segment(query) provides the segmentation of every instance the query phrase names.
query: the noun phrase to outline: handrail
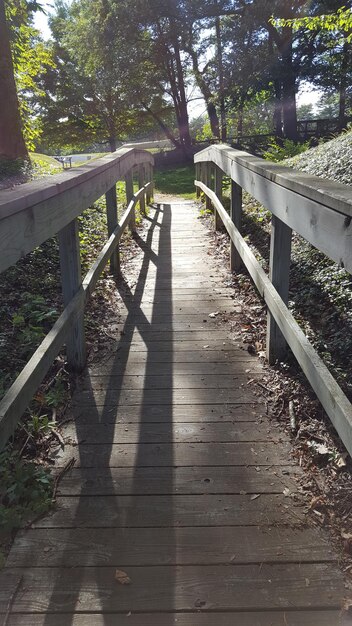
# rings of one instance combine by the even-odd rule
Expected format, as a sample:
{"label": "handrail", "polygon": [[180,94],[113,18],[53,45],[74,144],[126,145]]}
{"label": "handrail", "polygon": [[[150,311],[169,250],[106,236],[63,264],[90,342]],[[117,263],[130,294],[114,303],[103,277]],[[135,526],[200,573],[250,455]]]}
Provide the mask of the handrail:
{"label": "handrail", "polygon": [[[27,234],[29,241],[23,249],[26,253],[58,232],[59,237],[61,276],[64,301],[64,309],[56,322],[0,402],[0,449],[4,446],[64,343],[66,343],[68,363],[71,368],[78,371],[84,367],[86,359],[83,314],[86,302],[93,291],[100,275],[110,258],[111,271],[117,276],[120,272],[119,253],[118,247],[121,236],[127,227],[135,230],[135,206],[139,201],[142,208],[152,195],[153,181],[144,184],[145,175],[152,179],[153,158],[150,153],[133,149],[122,149],[111,155],[102,158],[103,163],[82,166],[85,171],[75,172],[73,177],[69,171],[69,180],[63,180],[63,175],[52,177],[49,181],[42,181],[33,192],[30,184],[22,185],[20,189],[0,193],[0,268],[7,268],[10,264],[3,258],[7,253],[12,260],[23,256],[19,247],[12,251],[7,244],[4,233],[10,232],[16,222],[16,233],[24,234],[25,226],[31,223],[32,227]],[[109,238],[82,282],[81,275],[77,218],[80,213],[105,193],[106,199]],[[125,178],[128,206],[119,223],[117,215],[116,181]],[[133,195],[133,169],[138,166],[140,189]],[[49,222],[59,201],[62,214],[53,225]],[[79,208],[75,207],[69,195],[77,199],[77,188],[81,196]],[[56,230],[58,223],[61,227],[60,232]],[[29,197],[34,204],[30,204]],[[5,209],[1,215],[3,205]]]}
{"label": "handrail", "polygon": [[[329,417],[350,455],[352,456],[352,405],[298,325],[288,308],[289,268],[290,264],[292,227],[293,223],[298,224],[296,231],[334,260],[339,260],[348,270],[352,271],[352,258],[348,248],[351,236],[350,228],[352,207],[351,193],[347,186],[306,175],[297,174],[288,168],[275,165],[223,145],[208,148],[195,156],[196,168],[196,188],[204,192],[209,203],[213,204],[215,215],[215,227],[219,227],[219,217],[229,234],[231,242],[231,268],[238,270],[243,263],[268,307],[267,354],[270,363],[282,358],[288,344]],[[241,235],[242,189],[250,193],[272,212],[272,224],[269,277],[268,277]],[[221,199],[222,178],[223,172],[231,177],[231,216],[223,207]],[[215,188],[217,193],[211,189],[211,170],[215,165]],[[315,198],[320,197],[322,186],[325,192],[323,205]],[[329,229],[324,238],[318,230],[329,225]],[[278,179],[280,183],[280,193],[278,194]],[[336,198],[337,209],[333,205]],[[330,237],[330,246],[326,243]]]}

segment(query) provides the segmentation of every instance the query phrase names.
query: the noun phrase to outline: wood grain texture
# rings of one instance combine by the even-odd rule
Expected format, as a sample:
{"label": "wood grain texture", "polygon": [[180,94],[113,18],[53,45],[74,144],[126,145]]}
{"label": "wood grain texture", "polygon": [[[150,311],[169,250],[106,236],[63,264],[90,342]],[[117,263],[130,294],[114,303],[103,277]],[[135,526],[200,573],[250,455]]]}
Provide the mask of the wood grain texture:
{"label": "wood grain texture", "polygon": [[171,422],[175,423],[182,422],[212,422],[216,420],[233,420],[241,422],[255,421],[266,413],[261,404],[247,403],[209,404],[205,405],[144,405],[108,406],[82,406],[78,405],[70,409],[74,420],[79,419],[81,423],[94,424],[114,423],[129,424],[127,423]]}
{"label": "wood grain texture", "polygon": [[7,567],[78,567],[84,564],[88,567],[108,566],[116,567],[164,565],[192,565],[269,563],[316,562],[334,562],[334,556],[326,543],[322,543],[317,530],[269,527],[263,528],[239,526],[235,529],[227,527],[199,527],[195,533],[193,528],[188,527],[168,528],[80,529],[32,529],[17,536],[15,549],[11,551]]}
{"label": "wood grain texture", "polygon": [[193,495],[186,496],[130,496],[58,497],[56,510],[48,516],[33,523],[33,528],[95,528],[128,527],[135,528],[181,526],[248,526],[284,524],[289,520],[291,526],[304,523],[305,513],[303,507],[291,501],[284,494],[262,494],[254,499],[250,494],[244,495]]}
{"label": "wood grain texture", "polygon": [[143,443],[208,443],[264,442],[272,441],[276,443],[289,440],[288,435],[274,427],[269,429],[267,424],[249,422],[235,423],[225,421],[218,423],[178,423],[174,424],[166,423],[149,423],[144,426],[142,421],[137,424],[115,424],[112,428],[109,424],[92,425],[69,424],[65,430],[65,437],[75,439],[81,442],[80,438],[84,436],[84,443],[94,444],[128,443],[138,443],[142,437]]}
{"label": "wood grain texture", "polygon": [[182,613],[134,614],[129,612],[125,615],[95,613],[55,615],[31,614],[22,614],[11,616],[7,626],[115,626],[118,618],[118,626],[215,626],[265,626],[351,626],[351,620],[341,615],[341,611],[332,610],[320,611],[297,611],[288,609],[287,611],[263,612],[234,612],[210,614],[197,612]]}
{"label": "wood grain texture", "polygon": [[96,390],[84,391],[76,393],[73,399],[73,405],[85,406],[94,405],[99,406],[118,405],[136,405],[140,406],[153,405],[168,405],[171,403],[178,406],[185,405],[207,405],[213,402],[217,404],[236,403],[240,404],[255,402],[256,398],[254,391],[246,386],[242,388],[230,389],[217,388],[215,394],[213,389],[153,389],[147,389],[143,390],[139,389],[123,390],[109,389],[102,391]]}
{"label": "wood grain texture", "polygon": [[[290,457],[291,447],[286,443],[261,442],[241,443],[196,443],[150,444],[146,443],[112,444],[91,445],[81,442],[79,446],[66,446],[64,451],[60,448],[58,454],[54,456],[60,465],[65,464],[70,457],[76,459],[76,465],[82,467],[133,467],[137,464],[144,467],[157,466],[161,467],[180,466],[240,466],[244,465],[261,466],[285,465],[293,463]],[[143,436],[143,426],[140,432]],[[168,428],[172,429],[171,423]]]}
{"label": "wood grain texture", "polygon": [[[330,564],[272,564],[274,565],[221,566],[135,567],[129,567],[127,573],[133,584],[120,586],[115,579],[115,568],[63,568],[58,572],[52,568],[34,568],[23,571],[23,580],[13,608],[13,612],[71,612],[78,604],[81,612],[98,612],[103,608],[104,612],[155,611],[220,610],[226,611],[245,610],[249,605],[253,610],[268,610],[274,605],[277,609],[332,608],[339,609],[341,602],[341,578],[338,571]],[[7,594],[6,583],[0,590],[0,606],[3,610],[2,598]]]}
{"label": "wood grain texture", "polygon": [[245,492],[249,494],[268,493],[282,493],[287,487],[292,495],[297,491],[297,483],[295,477],[300,476],[300,472],[293,466],[276,466],[272,468],[245,467],[228,466],[224,472],[223,467],[205,466],[203,467],[174,467],[171,472],[161,471],[159,467],[107,468],[74,468],[63,477],[58,487],[58,495],[64,496],[95,495],[146,495],[151,494],[164,495],[173,494],[177,495],[204,494],[239,494]]}

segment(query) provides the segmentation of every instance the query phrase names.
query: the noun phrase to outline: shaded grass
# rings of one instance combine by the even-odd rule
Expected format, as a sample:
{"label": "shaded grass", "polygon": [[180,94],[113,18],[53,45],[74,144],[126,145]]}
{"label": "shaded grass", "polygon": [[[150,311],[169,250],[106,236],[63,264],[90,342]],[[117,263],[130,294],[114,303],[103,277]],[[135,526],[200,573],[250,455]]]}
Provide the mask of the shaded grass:
{"label": "shaded grass", "polygon": [[163,169],[159,169],[155,171],[155,183],[156,191],[165,194],[176,195],[181,196],[186,199],[195,199],[196,195],[195,194],[194,180],[195,176],[195,169],[193,165],[186,165],[188,166],[174,167],[173,166]]}

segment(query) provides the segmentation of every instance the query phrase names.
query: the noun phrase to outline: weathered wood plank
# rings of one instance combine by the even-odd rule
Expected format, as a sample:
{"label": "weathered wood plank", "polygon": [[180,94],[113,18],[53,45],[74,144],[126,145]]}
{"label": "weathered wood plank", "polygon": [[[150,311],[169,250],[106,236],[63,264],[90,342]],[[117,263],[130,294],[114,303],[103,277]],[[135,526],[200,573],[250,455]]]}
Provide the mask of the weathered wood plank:
{"label": "weathered wood plank", "polygon": [[[105,196],[106,200],[107,220],[108,236],[110,237],[114,232],[118,225],[117,206],[116,183],[111,189],[106,192]],[[120,261],[119,248],[117,245],[110,258],[110,270],[112,275],[116,278],[120,275]]]}
{"label": "weathered wood plank", "polygon": [[[129,612],[125,615],[118,614],[118,626],[214,626],[215,620],[217,626],[336,626],[350,626],[350,619],[341,615],[341,611],[334,610],[316,611],[312,612],[289,610],[285,611],[245,612],[209,613],[196,609],[196,612],[182,613],[172,613],[134,614]],[[23,614],[11,616],[7,626],[67,626],[106,626],[116,626],[117,614],[87,613],[66,614],[64,615]]]}
{"label": "weathered wood plank", "polygon": [[143,406],[150,405],[167,405],[171,404],[178,405],[207,405],[213,403],[219,404],[236,403],[242,404],[255,402],[256,398],[253,391],[246,386],[246,388],[232,389],[218,389],[215,394],[213,389],[173,389],[171,383],[169,389],[146,389],[145,391],[137,389],[132,392],[128,390],[123,390],[85,391],[75,394],[71,404],[76,405],[84,406],[94,405],[98,406],[125,405],[136,405]]}
{"label": "weathered wood plank", "polygon": [[[237,229],[241,232],[242,218],[242,188],[233,180],[231,180],[231,201],[230,210],[231,218]],[[231,240],[230,251],[230,269],[237,272],[241,269],[242,261],[240,256],[236,249],[236,248]]]}
{"label": "weathered wood plank", "polygon": [[[70,303],[72,299],[82,287],[82,283],[80,253],[80,246],[77,220],[75,219],[66,226],[60,231],[58,236],[60,257],[61,281],[64,306],[67,307]],[[80,313],[67,333],[66,342],[66,348],[68,364],[71,369],[79,372],[84,368],[86,361],[86,349],[83,313]]]}
{"label": "weathered wood plank", "polygon": [[[269,278],[277,292],[286,306],[288,305],[289,291],[289,282],[291,258],[291,250],[292,230],[283,222],[274,215],[272,217],[270,251]],[[278,360],[283,360],[287,351],[287,343],[274,319],[268,310],[267,336],[266,347],[268,363],[273,364]]]}
{"label": "weathered wood plank", "polygon": [[[20,570],[24,575],[22,585],[13,605],[13,612],[69,612],[78,606],[81,612],[98,612],[103,606],[105,612],[158,611],[216,610],[220,608],[224,611],[245,610],[250,606],[254,610],[279,609],[330,608],[339,609],[342,603],[341,590],[341,574],[330,564],[290,564],[276,565],[223,566],[203,566],[136,568],[131,566],[127,572],[133,584],[120,586],[115,579],[115,568],[65,568],[59,571],[53,568],[35,568],[28,570]],[[6,584],[0,590],[0,604],[7,591]]]}
{"label": "weathered wood plank", "polygon": [[175,424],[163,423],[143,425],[142,421],[137,424],[115,424],[113,428],[109,424],[91,425],[84,424],[80,426],[79,422],[68,424],[64,432],[65,438],[79,438],[83,436],[85,443],[109,444],[114,443],[191,443],[217,442],[226,443],[243,442],[288,441],[288,437],[284,432],[280,432],[274,425],[270,427],[266,424],[261,424],[257,422],[239,423],[226,422],[214,423],[179,423]]}
{"label": "weathered wood plank", "polygon": [[295,466],[276,466],[272,469],[266,468],[233,466],[226,467],[226,473],[222,467],[174,467],[172,473],[172,480],[169,472],[160,471],[160,467],[106,468],[74,468],[61,479],[58,489],[58,495],[64,496],[81,495],[89,496],[120,495],[143,495],[154,494],[159,495],[176,494],[180,495],[201,494],[239,494],[244,491],[249,494],[264,493],[282,493],[286,487],[294,494],[297,490],[297,483],[294,478],[300,474]]}
{"label": "weathered wood plank", "polygon": [[[71,453],[70,448],[59,454],[59,462],[67,462],[67,457],[76,459],[76,465],[82,467],[97,467],[108,466],[113,467],[154,466],[166,467],[175,466],[204,466],[211,465],[218,466],[241,465],[266,466],[291,464],[290,455],[291,450],[290,445],[284,442],[279,445],[272,442],[217,443],[210,442],[204,443],[143,444],[111,444],[91,445],[83,443],[78,448],[74,447]],[[170,421],[170,431],[173,426]]]}
{"label": "weathered wood plank", "polygon": [[[350,192],[348,186],[336,181],[328,180],[283,166],[277,163],[269,162],[246,152],[234,149],[227,145],[214,145],[197,153],[194,160],[196,164],[211,160],[219,164],[223,171],[231,177],[229,166],[232,161],[237,163],[266,179],[312,200],[329,207],[334,210],[348,215],[352,215]],[[237,181],[236,176],[232,178]]]}
{"label": "weathered wood plank", "polygon": [[[174,376],[197,375],[208,376],[214,373],[214,377],[230,373],[235,376],[241,374],[263,373],[263,366],[258,360],[252,357],[247,357],[245,352],[233,352],[233,360],[228,360],[222,355],[225,353],[217,353],[213,361],[200,359],[204,354],[200,352],[197,360],[197,354],[184,352],[173,355],[164,352],[156,355],[157,360],[153,359],[153,375],[157,376],[165,374],[165,364],[167,363]],[[103,362],[99,367],[95,366],[88,368],[88,375],[93,385],[96,378],[99,379],[105,376],[112,376],[121,375],[128,371],[129,376],[144,376],[146,372],[146,363],[148,359],[147,353],[130,353],[127,359],[117,357],[119,353],[110,359]],[[194,361],[180,361],[175,359],[176,356],[192,357]],[[84,385],[86,379],[82,379]],[[165,357],[163,360],[158,357]]]}
{"label": "weathered wood plank", "polygon": [[[222,170],[288,226],[301,235],[314,246],[351,272],[352,268],[352,255],[350,243],[352,230],[352,203],[348,186],[330,181],[324,181],[320,178],[309,177],[311,185],[293,185],[301,191],[292,190],[288,187],[292,181],[302,179],[302,172],[298,173],[288,169],[284,171],[284,176],[280,175],[275,180],[280,179],[280,184],[274,181],[274,172],[276,164],[268,164],[263,160],[250,155],[236,154],[237,151],[225,146],[214,146],[206,151],[201,152],[194,156],[196,161],[208,159],[222,168]],[[315,197],[319,196],[319,200],[312,199],[311,189],[315,187]],[[338,194],[328,192],[336,188],[336,184],[339,190]],[[260,171],[260,176],[254,171],[253,166]],[[318,193],[324,187],[324,193]],[[212,203],[213,198],[209,196]]]}
{"label": "weathered wood plank", "polygon": [[167,421],[175,423],[180,422],[212,422],[215,420],[232,420],[242,422],[255,421],[263,415],[264,411],[261,404],[237,404],[229,403],[225,404],[210,404],[206,405],[184,405],[176,406],[171,404],[158,406],[154,405],[147,405],[142,407],[137,405],[103,407],[91,406],[78,406],[70,408],[74,419],[79,419],[81,423],[93,423],[97,424],[110,423],[134,423],[163,422]]}
{"label": "weathered wood plank", "polygon": [[289,499],[282,494],[262,494],[254,500],[252,495],[194,495],[166,496],[109,496],[61,497],[57,498],[57,508],[53,513],[32,523],[34,528],[97,528],[128,527],[133,528],[183,526],[193,527],[206,526],[270,526],[289,522],[290,526],[303,524],[306,520],[304,508],[296,503],[292,504]]}
{"label": "weathered wood plank", "polygon": [[[152,361],[154,366],[165,363],[171,364],[175,369],[184,365],[194,367],[196,374],[198,366],[207,365],[216,367],[222,364],[228,364],[228,370],[239,367],[245,366],[245,369],[252,369],[259,361],[255,358],[250,356],[247,350],[240,347],[234,350],[232,344],[230,350],[223,346],[217,347],[215,344],[206,348],[202,345],[201,349],[195,348],[192,343],[188,351],[185,348],[177,351],[173,345],[169,350],[159,351],[153,351]],[[110,371],[113,366],[119,367],[123,366],[125,372],[125,366],[129,368],[130,366],[138,364],[143,365],[150,359],[147,350],[130,351],[127,346],[122,347],[109,358],[103,359],[102,366],[98,360],[99,367],[107,367]],[[96,372],[97,365],[94,364],[89,371],[90,375],[93,375],[92,368]],[[199,345],[198,341],[195,346]],[[223,351],[220,347],[224,347]]]}
{"label": "weathered wood plank", "polygon": [[86,208],[92,204],[99,198],[129,171],[133,166],[146,161],[153,162],[153,156],[149,153],[133,149],[122,148],[115,153],[106,156],[95,162],[73,169],[68,173],[51,176],[49,180],[42,180],[21,185],[11,191],[5,190],[0,192],[0,218],[1,222],[0,237],[0,273],[12,265],[29,252],[54,235],[72,221]]}
{"label": "weathered wood plank", "polygon": [[128,375],[130,374],[119,375],[114,373],[86,378],[78,387],[78,392],[81,391],[91,390],[94,394],[101,391],[126,390],[144,390],[179,389],[183,390],[190,389],[219,389],[223,390],[248,385],[248,382],[255,373],[245,374],[243,370],[235,374],[198,374],[178,374],[174,373],[172,365],[168,365],[164,363],[164,373],[159,375],[154,373],[149,374],[148,370],[144,373],[140,375]]}
{"label": "weathered wood plank", "polygon": [[240,527],[235,529],[227,527],[199,527],[195,533],[193,528],[189,528],[103,529],[33,529],[19,534],[8,558],[7,567],[73,567],[86,566],[90,567],[107,566],[116,567],[164,565],[200,565],[223,564],[234,565],[255,563],[334,562],[334,556],[328,546],[322,542],[319,532],[307,529]]}

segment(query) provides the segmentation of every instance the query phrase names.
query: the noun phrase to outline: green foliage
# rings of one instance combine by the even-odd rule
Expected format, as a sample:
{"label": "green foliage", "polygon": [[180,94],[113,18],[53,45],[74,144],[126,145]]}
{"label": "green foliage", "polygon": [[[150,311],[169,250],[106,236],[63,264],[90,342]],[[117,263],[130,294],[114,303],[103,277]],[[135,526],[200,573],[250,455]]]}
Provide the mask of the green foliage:
{"label": "green foliage", "polygon": [[301,143],[296,143],[293,141],[288,139],[284,139],[281,143],[275,140],[271,141],[268,149],[264,152],[263,157],[264,159],[276,162],[279,162],[284,160],[295,156],[302,153],[309,149],[309,142]]}
{"label": "green foliage", "polygon": [[60,173],[62,172],[62,167],[60,163],[55,159],[49,156],[42,154],[34,153],[30,153],[30,160],[32,165],[31,174],[31,178],[40,178],[46,175],[50,175]]}
{"label": "green foliage", "polygon": [[39,295],[34,295],[25,291],[20,297],[21,303],[16,311],[12,316],[13,337],[17,345],[18,354],[23,358],[31,355],[36,347],[44,337],[47,331],[57,319],[58,313],[56,309],[52,308],[50,309],[44,297]]}
{"label": "green foliage", "polygon": [[55,422],[50,421],[48,415],[41,415],[36,413],[32,413],[27,421],[26,420],[25,429],[29,436],[36,440],[40,439],[42,435],[47,435],[55,426]]}
{"label": "green foliage", "polygon": [[310,31],[323,30],[347,35],[347,41],[352,42],[352,8],[341,7],[334,13],[315,16],[309,16],[292,19],[279,19],[271,18],[271,23],[283,27],[288,26],[292,27],[296,30],[303,28]]}
{"label": "green foliage", "polygon": [[17,451],[8,449],[0,454],[0,531],[2,535],[6,535],[31,519],[48,511],[52,502],[52,478],[48,470],[41,466],[23,459]]}
{"label": "green foliage", "polygon": [[39,78],[47,72],[49,68],[53,68],[54,64],[51,47],[41,39],[40,34],[33,26],[33,13],[39,9],[39,4],[35,2],[28,3],[24,0],[7,0],[6,7],[6,14],[11,34],[12,52],[15,78],[23,127],[23,133],[28,149],[33,151],[42,131],[40,117],[37,113],[35,103],[44,93]]}

